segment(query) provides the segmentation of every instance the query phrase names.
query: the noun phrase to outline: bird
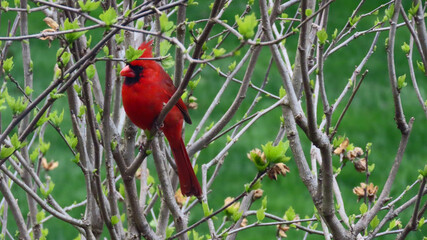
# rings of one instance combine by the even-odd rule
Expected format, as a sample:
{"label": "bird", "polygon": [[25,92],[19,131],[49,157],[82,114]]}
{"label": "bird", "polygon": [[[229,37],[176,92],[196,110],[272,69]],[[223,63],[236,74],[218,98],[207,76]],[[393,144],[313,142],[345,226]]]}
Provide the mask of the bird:
{"label": "bird", "polygon": [[[119,74],[125,78],[122,87],[122,100],[125,112],[129,119],[138,127],[144,130],[151,130],[152,127],[164,106],[175,93],[176,89],[170,77],[165,71],[162,66],[153,60],[136,59],[126,64]],[[182,136],[183,121],[191,124],[192,122],[186,106],[180,98],[173,108],[168,112],[160,129],[164,134],[168,141],[174,157],[177,168],[181,191],[184,196],[194,196],[199,197],[201,194],[201,188],[198,180],[192,167]],[[141,58],[153,58],[152,49],[152,41],[141,43],[138,49],[143,51]]]}

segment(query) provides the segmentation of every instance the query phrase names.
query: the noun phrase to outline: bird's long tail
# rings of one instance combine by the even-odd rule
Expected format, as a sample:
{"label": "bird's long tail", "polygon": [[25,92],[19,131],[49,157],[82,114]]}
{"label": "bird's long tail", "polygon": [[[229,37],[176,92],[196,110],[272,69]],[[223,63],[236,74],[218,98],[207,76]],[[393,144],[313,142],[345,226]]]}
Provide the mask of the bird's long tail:
{"label": "bird's long tail", "polygon": [[168,138],[175,160],[176,165],[177,167],[178,173],[181,189],[182,194],[186,196],[201,196],[201,188],[193,169],[185,147],[185,145],[181,137],[178,139],[172,139],[174,140]]}

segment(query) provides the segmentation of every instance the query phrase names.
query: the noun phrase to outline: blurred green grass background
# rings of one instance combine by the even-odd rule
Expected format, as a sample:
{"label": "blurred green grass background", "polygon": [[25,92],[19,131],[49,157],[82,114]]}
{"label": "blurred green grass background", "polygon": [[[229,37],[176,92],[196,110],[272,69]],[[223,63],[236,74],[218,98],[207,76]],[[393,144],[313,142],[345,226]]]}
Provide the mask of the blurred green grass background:
{"label": "blurred green grass background", "polygon": [[[339,128],[337,135],[346,135],[355,146],[365,147],[368,142],[372,142],[372,152],[368,161],[376,165],[370,179],[381,191],[395,156],[400,139],[400,134],[394,121],[394,111],[387,71],[387,62],[384,43],[388,33],[382,33],[375,52],[365,67],[369,72]],[[226,197],[239,195],[244,189],[243,185],[251,181],[257,172],[256,167],[246,158],[246,153],[274,139],[280,126],[281,109],[276,109],[263,117],[248,130],[230,150],[219,175],[213,185],[209,201],[210,208],[217,209],[221,207]],[[407,74],[408,86],[402,90],[402,101],[407,119],[415,117],[413,131],[400,169],[391,193],[394,198],[418,177],[417,169],[423,167],[426,162],[427,150],[426,146],[427,122],[410,83],[409,74],[406,58],[399,46],[405,42],[410,43],[407,29],[399,29],[396,41],[396,69],[398,75]],[[50,141],[52,145],[47,157],[48,161],[53,160],[60,162],[60,166],[49,174],[56,185],[53,195],[63,207],[75,202],[79,202],[85,198],[85,185],[83,176],[79,168],[71,162],[72,156],[62,139],[52,128],[48,127],[45,141]],[[299,177],[295,163],[291,160],[288,164],[292,171],[285,177],[275,181],[265,178],[263,182],[264,195],[268,196],[268,212],[281,216],[291,205],[301,217],[312,216],[313,210],[311,199]],[[347,83],[352,73],[366,53],[375,34],[368,34],[353,41],[346,47],[331,55],[325,62],[325,82],[330,103],[334,101]],[[34,97],[42,92],[50,83],[53,75],[58,40],[53,41],[49,49],[46,41],[31,38],[30,43],[34,69]],[[216,71],[206,67],[201,74],[202,79],[194,93],[198,100],[198,109],[189,111],[194,124],[187,127],[187,141],[225,79],[219,77]],[[364,174],[357,173],[349,163],[342,171],[338,179],[348,214],[358,214],[360,204],[352,192],[353,188],[365,180]],[[357,4],[357,1],[337,1],[331,4],[330,19],[327,32],[330,36],[335,28],[341,29]],[[77,236],[77,230],[58,220],[50,220],[43,225],[49,229],[48,239],[71,239]],[[234,98],[240,86],[232,82],[207,124],[218,120],[227,109]],[[238,235],[238,239],[275,239],[276,226],[247,229]],[[264,48],[258,61],[252,80],[253,84],[260,86],[263,80],[267,65],[271,56],[269,49]],[[15,67],[12,74],[19,82],[23,83],[20,42],[13,42],[7,56],[14,56]],[[199,167],[213,158],[225,144],[225,136],[201,152],[198,162]],[[207,17],[209,13],[206,2],[186,9],[189,21]],[[274,63],[265,89],[277,95],[282,82]],[[45,16],[40,13],[31,13],[30,18],[30,33],[37,33],[47,27],[42,20]],[[235,2],[225,11],[224,18],[230,23],[234,22],[234,16],[247,6],[244,1]],[[255,90],[249,89],[245,100],[230,125],[242,118],[256,94]],[[292,62],[296,51],[297,34],[286,40],[286,46]],[[1,36],[6,36],[7,19],[13,19],[16,13],[2,13],[0,30]],[[13,189],[24,212],[27,211],[25,193],[14,185]],[[226,72],[230,63],[242,57],[247,48],[243,48],[241,56],[231,59],[224,59],[214,63]],[[364,30],[372,26],[376,16],[361,20],[357,29]],[[276,101],[264,96],[255,110],[266,108]],[[203,216],[200,206],[196,206],[190,217],[190,224]],[[417,72],[421,93],[426,96],[426,77]],[[230,51],[240,42],[230,37],[222,47]],[[301,239],[304,233],[300,231],[291,230],[287,232],[289,239]],[[69,116],[66,110],[66,118],[61,126],[62,132],[68,132],[71,127]],[[366,2],[360,12],[365,13],[377,6],[379,2]],[[304,143],[304,149],[308,160],[310,144],[301,131],[300,136]],[[6,111],[2,115],[2,126],[7,126],[11,119],[11,113]],[[61,111],[67,103],[65,97],[54,104],[54,109]],[[92,45],[102,36],[102,31],[93,31],[86,34],[93,36]],[[349,97],[348,94],[332,119],[334,124]],[[413,208],[409,208],[400,218],[405,225]],[[418,232],[409,234],[408,239],[422,239],[423,233]],[[12,84],[8,82],[8,90],[11,95],[20,96]],[[84,210],[80,208],[69,212],[75,217],[80,217]],[[195,229],[204,234],[208,233],[206,223]],[[102,63],[97,63],[97,67],[102,80],[104,67]],[[155,170],[150,157],[149,162],[150,172],[154,174]],[[286,11],[290,17],[296,12],[296,7]],[[223,216],[221,213],[215,222],[218,227]],[[252,209],[257,209],[261,203],[256,201]],[[338,158],[334,157],[334,165],[339,167]],[[419,190],[414,189],[408,194],[412,196]],[[240,80],[245,72],[240,72],[237,76]],[[322,109],[321,105],[318,109],[320,121]],[[321,239],[324,237],[310,236],[310,239]],[[381,10],[378,17],[382,18],[385,11]],[[218,32],[222,29],[217,26],[213,32]],[[253,217],[248,219],[250,223],[257,220]],[[260,17],[255,5],[254,12]],[[395,238],[391,236],[380,239],[388,239]],[[99,12],[91,15],[98,16]],[[400,203],[409,198],[404,198]]]}

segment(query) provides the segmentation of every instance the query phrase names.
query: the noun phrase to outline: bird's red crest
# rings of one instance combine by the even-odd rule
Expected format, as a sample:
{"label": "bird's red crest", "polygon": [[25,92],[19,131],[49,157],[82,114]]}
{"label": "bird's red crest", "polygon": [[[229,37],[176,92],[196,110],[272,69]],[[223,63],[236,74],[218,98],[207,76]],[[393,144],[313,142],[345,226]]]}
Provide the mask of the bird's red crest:
{"label": "bird's red crest", "polygon": [[144,51],[140,58],[151,58],[153,57],[152,50],[152,46],[151,46],[153,42],[153,40],[146,42],[144,42],[140,45],[138,49],[143,50],[144,50]]}
{"label": "bird's red crest", "polygon": [[[141,54],[140,58],[151,58],[153,57],[152,50],[152,46],[153,40],[146,42],[144,42],[140,45],[138,49],[143,51],[142,56]],[[153,62],[150,60],[135,60],[130,63],[133,65],[143,66],[144,63],[147,64],[150,62]]]}

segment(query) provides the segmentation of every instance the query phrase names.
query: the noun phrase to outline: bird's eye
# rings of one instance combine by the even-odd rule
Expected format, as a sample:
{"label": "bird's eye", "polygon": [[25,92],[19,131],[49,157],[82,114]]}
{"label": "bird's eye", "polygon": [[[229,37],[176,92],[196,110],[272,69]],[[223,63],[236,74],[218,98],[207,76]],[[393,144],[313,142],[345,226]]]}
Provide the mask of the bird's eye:
{"label": "bird's eye", "polygon": [[142,71],[143,67],[139,66],[134,66],[134,70],[139,72]]}

